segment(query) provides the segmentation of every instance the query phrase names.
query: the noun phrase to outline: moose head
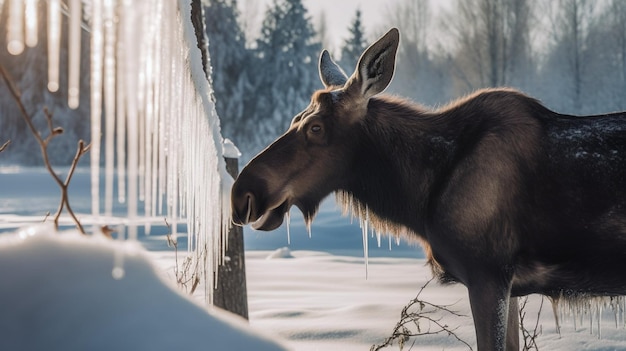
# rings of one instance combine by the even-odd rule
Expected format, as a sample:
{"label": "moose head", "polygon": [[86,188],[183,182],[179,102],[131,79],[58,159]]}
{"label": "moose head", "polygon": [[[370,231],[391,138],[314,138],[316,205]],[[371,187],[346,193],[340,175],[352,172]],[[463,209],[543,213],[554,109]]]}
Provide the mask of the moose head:
{"label": "moose head", "polygon": [[282,224],[285,214],[293,204],[301,210],[307,222],[312,220],[321,201],[332,192],[343,189],[352,176],[350,171],[352,161],[359,152],[359,130],[356,126],[364,123],[368,112],[368,105],[371,98],[386,89],[393,77],[397,50],[399,42],[399,31],[394,28],[365,50],[359,60],[354,73],[349,78],[332,59],[325,49],[320,56],[319,74],[325,89],[315,92],[308,107],[294,117],[287,131],[251,161],[241,172],[232,189],[232,203],[233,223],[240,225],[251,223],[253,228],[260,230],[273,230]]}

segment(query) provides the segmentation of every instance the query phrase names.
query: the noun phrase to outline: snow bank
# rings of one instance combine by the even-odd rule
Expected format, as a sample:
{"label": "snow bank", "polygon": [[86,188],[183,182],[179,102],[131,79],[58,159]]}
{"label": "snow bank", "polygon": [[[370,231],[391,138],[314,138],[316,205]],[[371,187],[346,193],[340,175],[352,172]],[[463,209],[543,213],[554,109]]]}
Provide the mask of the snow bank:
{"label": "snow bank", "polygon": [[[251,326],[271,332],[285,339],[288,345],[299,351],[333,350],[350,351],[369,350],[371,345],[380,343],[389,335],[400,318],[400,311],[432,276],[424,258],[369,257],[369,278],[365,279],[364,259],[360,257],[332,255],[323,252],[292,250],[291,254],[295,259],[266,259],[270,251],[247,251],[246,256],[247,281]],[[590,318],[589,313],[582,312],[577,316],[561,316],[561,334],[557,333],[550,302],[545,298],[541,308],[541,295],[531,295],[524,310],[526,330],[533,331],[539,315],[537,344],[540,350],[561,351],[595,351],[626,350],[626,323],[622,320],[617,321],[614,313],[608,308]],[[466,288],[461,285],[440,285],[434,282],[426,287],[419,297],[424,301],[448,307],[466,317],[457,317],[437,312],[430,315],[453,329],[458,336],[475,347],[475,334]],[[419,336],[411,339],[404,349],[426,351],[466,351],[468,348],[446,333]],[[602,337],[598,338],[598,323],[602,326]],[[427,323],[422,319],[422,331],[426,331]],[[397,344],[384,350],[399,350]]]}
{"label": "snow bank", "polygon": [[[58,234],[49,226],[27,227],[16,233],[0,237],[0,344],[0,350],[247,350],[285,350],[278,343],[251,331],[245,322],[223,312],[208,312],[187,297],[178,292],[162,278],[162,272],[154,268],[139,244],[115,242],[105,238],[87,237],[72,232]],[[112,278],[115,256],[124,260],[124,278],[119,280]]]}
{"label": "snow bank", "polygon": [[268,255],[266,259],[295,258],[294,257],[291,253],[290,249],[287,247],[284,247],[277,249]]}

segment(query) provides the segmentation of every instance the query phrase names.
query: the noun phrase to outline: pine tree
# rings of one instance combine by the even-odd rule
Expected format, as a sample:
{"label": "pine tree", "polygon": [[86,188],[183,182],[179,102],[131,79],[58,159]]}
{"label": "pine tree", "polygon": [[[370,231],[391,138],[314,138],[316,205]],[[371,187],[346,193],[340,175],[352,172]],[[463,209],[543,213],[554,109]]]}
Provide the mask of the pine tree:
{"label": "pine tree", "polygon": [[357,9],[354,20],[352,22],[349,28],[350,36],[344,43],[344,45],[341,51],[341,56],[340,65],[344,70],[346,72],[351,73],[354,69],[361,54],[367,47],[367,42],[365,38],[364,31],[361,19],[362,14],[360,9]]}
{"label": "pine tree", "polygon": [[249,139],[250,123],[246,118],[250,113],[245,108],[248,104],[245,100],[250,94],[251,88],[248,77],[250,54],[245,45],[246,39],[239,21],[239,13],[236,0],[207,0],[205,4],[205,21],[207,34],[209,42],[209,51],[212,70],[212,83],[216,104],[216,110],[221,120],[221,127],[223,136],[231,139],[240,147],[245,147],[247,139]]}
{"label": "pine tree", "polygon": [[283,132],[287,127],[292,117],[308,105],[312,92],[320,87],[317,71],[318,56],[320,51],[320,44],[315,40],[316,34],[306,9],[303,5],[301,0],[284,0],[274,2],[265,15],[255,53],[255,63],[258,73],[254,78],[256,104],[254,112],[254,118],[257,128],[255,132],[257,148],[264,146]]}

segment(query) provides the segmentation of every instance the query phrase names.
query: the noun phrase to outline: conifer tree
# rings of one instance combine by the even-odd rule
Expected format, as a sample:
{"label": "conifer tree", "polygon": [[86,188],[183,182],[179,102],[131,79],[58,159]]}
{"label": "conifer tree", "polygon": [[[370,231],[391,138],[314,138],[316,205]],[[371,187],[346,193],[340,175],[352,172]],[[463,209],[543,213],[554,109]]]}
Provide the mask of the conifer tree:
{"label": "conifer tree", "polygon": [[349,28],[350,36],[344,43],[341,52],[340,66],[343,68],[345,72],[352,72],[354,69],[361,54],[367,47],[367,41],[365,37],[365,33],[361,19],[362,14],[360,9],[357,9],[353,20]]}
{"label": "conifer tree", "polygon": [[239,21],[240,14],[237,7],[237,0],[207,0],[205,4],[205,21],[207,34],[209,42],[209,51],[212,70],[211,78],[216,102],[216,110],[221,120],[221,128],[223,136],[231,139],[240,147],[246,147],[252,123],[246,118],[249,114],[245,107],[249,105],[247,101],[251,88],[249,80],[250,72],[250,54],[245,45],[246,39]]}
{"label": "conifer tree", "polygon": [[316,34],[310,18],[301,0],[281,0],[276,2],[267,10],[262,26],[260,36],[256,41],[255,61],[257,74],[254,83],[256,94],[256,103],[254,111],[256,143],[258,148],[266,145],[286,130],[292,117],[308,105],[312,92],[321,87],[318,77],[317,68],[318,57],[321,47],[316,40]]}

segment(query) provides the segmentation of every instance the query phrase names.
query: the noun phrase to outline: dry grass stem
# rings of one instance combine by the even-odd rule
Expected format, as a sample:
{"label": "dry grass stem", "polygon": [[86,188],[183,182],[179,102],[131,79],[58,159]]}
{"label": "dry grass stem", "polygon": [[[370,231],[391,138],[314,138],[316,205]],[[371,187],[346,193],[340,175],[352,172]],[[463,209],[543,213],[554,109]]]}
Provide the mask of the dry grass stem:
{"label": "dry grass stem", "polygon": [[471,345],[459,337],[455,332],[458,327],[452,328],[443,322],[443,317],[435,314],[451,315],[457,317],[468,317],[450,309],[451,305],[437,305],[420,299],[420,295],[426,287],[434,279],[429,279],[420,289],[416,297],[409,302],[402,310],[400,320],[396,325],[391,335],[382,344],[374,345],[370,348],[370,351],[378,351],[397,342],[401,350],[411,337],[429,335],[446,334],[454,338],[461,343],[467,346],[469,350],[472,350]]}

